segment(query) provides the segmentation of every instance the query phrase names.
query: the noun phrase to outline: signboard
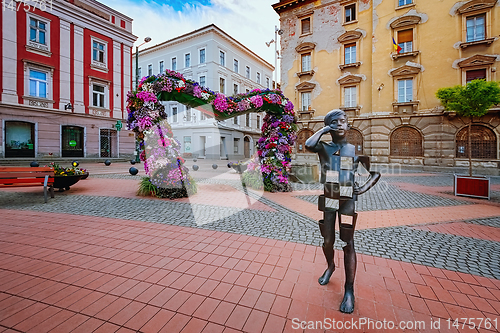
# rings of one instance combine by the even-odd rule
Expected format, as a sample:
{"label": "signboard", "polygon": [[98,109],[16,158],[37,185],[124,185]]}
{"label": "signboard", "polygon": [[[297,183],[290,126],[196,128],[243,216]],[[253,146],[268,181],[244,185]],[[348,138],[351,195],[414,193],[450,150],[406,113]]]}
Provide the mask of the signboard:
{"label": "signboard", "polygon": [[455,191],[455,195],[462,196],[466,196],[479,198],[490,199],[490,182],[489,178],[483,177],[472,177],[460,175],[455,175],[455,181],[454,185]]}

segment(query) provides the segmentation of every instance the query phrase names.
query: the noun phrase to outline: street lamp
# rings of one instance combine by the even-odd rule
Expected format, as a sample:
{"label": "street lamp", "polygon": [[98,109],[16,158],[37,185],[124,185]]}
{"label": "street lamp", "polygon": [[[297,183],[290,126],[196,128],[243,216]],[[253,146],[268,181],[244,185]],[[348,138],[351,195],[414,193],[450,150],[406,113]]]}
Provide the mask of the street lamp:
{"label": "street lamp", "polygon": [[279,29],[276,25],[275,27],[275,38],[268,42],[265,42],[266,46],[269,47],[273,42],[275,45],[275,72],[275,78],[274,80],[275,84],[275,88],[277,88],[277,81],[278,77],[277,68],[277,61],[279,57],[278,44],[278,34],[281,36],[283,34],[283,30]]}
{"label": "street lamp", "polygon": [[135,51],[136,59],[135,69],[136,73],[136,83],[135,88],[137,92],[138,87],[139,77],[138,68],[139,68],[138,64],[139,48],[141,46],[151,41],[151,38],[149,37],[145,37],[143,43],[137,46],[136,47],[136,53]]}

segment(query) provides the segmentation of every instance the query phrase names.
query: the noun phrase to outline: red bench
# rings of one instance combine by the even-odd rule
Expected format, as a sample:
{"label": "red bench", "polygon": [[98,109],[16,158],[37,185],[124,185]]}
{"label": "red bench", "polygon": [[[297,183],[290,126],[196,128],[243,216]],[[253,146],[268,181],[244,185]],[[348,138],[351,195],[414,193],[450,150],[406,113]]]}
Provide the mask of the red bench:
{"label": "red bench", "polygon": [[53,187],[54,179],[54,167],[0,167],[0,188],[20,187],[31,186],[44,186],[44,199],[46,203],[48,199],[47,191],[48,189],[52,198],[54,198],[54,191]]}

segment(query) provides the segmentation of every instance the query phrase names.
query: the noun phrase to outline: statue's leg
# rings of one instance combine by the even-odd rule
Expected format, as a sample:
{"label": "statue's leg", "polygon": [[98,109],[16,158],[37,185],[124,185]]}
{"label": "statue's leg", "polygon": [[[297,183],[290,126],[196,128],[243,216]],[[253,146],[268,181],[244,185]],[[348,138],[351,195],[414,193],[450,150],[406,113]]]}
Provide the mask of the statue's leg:
{"label": "statue's leg", "polygon": [[328,210],[324,212],[324,220],[319,220],[319,225],[321,233],[324,239],[323,247],[322,247],[327,263],[327,268],[323,274],[318,280],[320,285],[324,285],[328,283],[332,274],[335,270],[334,257],[334,252],[333,247],[335,240],[335,230],[336,210]]}
{"label": "statue's leg", "polygon": [[354,236],[354,230],[357,218],[357,214],[355,213],[352,218],[353,222],[352,225],[348,224],[340,223],[340,231],[342,240],[347,243],[343,248],[344,254],[345,280],[345,291],[343,300],[340,306],[340,311],[346,313],[352,313],[354,309],[354,282],[356,270],[357,262],[353,236]]}

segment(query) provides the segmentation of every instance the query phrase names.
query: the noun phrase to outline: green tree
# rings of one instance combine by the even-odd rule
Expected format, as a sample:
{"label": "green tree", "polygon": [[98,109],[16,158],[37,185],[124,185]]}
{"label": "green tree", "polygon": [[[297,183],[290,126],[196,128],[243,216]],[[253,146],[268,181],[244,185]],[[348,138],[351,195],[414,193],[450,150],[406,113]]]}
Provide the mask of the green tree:
{"label": "green tree", "polygon": [[486,114],[491,107],[500,103],[500,88],[498,83],[493,81],[487,81],[480,79],[471,81],[464,86],[460,85],[447,88],[442,88],[437,91],[436,95],[446,110],[450,111],[454,111],[460,116],[469,118],[468,131],[468,146],[469,168],[469,176],[472,176],[472,162],[471,139],[471,133],[472,117],[480,117]]}

